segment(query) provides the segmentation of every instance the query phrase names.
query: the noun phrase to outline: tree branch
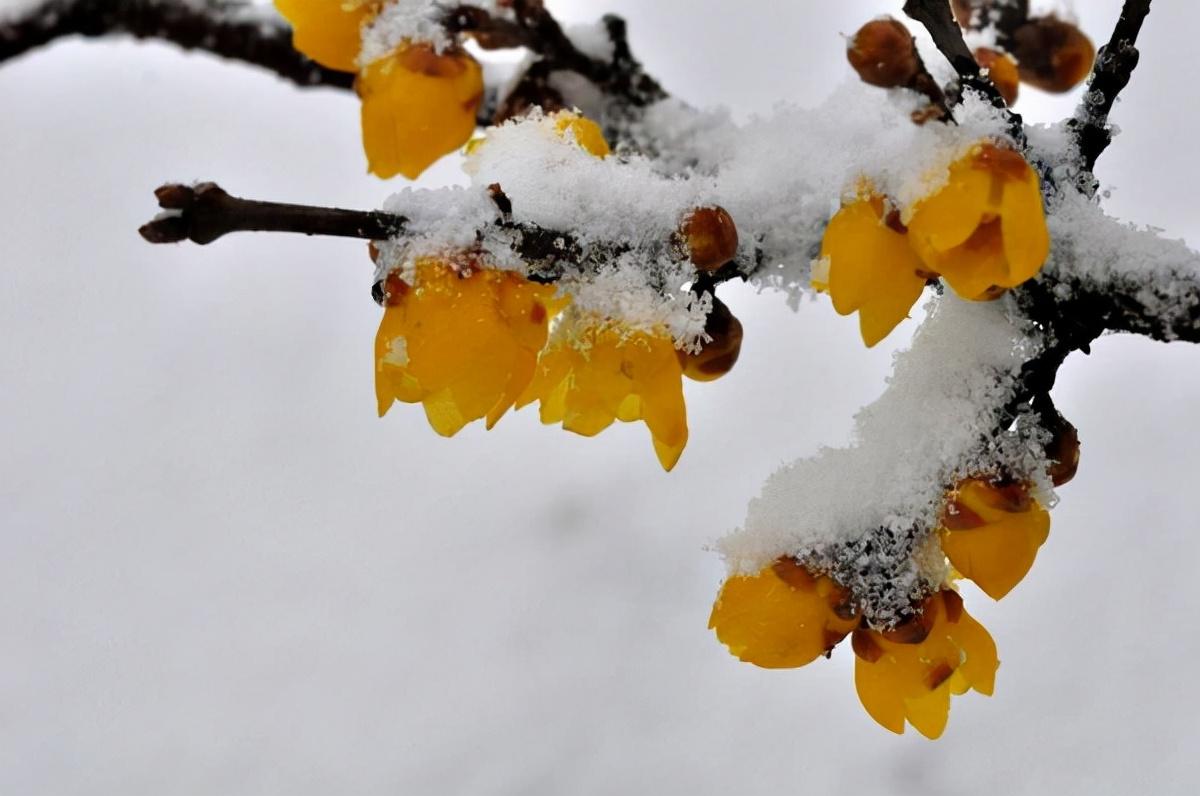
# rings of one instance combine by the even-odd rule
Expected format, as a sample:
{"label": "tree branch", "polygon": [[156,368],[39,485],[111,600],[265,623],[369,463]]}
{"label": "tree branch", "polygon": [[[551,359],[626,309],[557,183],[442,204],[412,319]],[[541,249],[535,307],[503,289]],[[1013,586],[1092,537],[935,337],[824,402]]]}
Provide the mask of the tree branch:
{"label": "tree branch", "polygon": [[302,55],[292,47],[290,27],[279,17],[241,0],[200,0],[186,3],[157,0],[47,0],[21,17],[0,25],[0,63],[67,36],[98,37],[112,35],[127,35],[139,39],[153,39],[172,43],[186,50],[201,50],[268,70],[301,87],[324,86],[348,90],[353,89],[354,75],[325,68]]}
{"label": "tree branch", "polygon": [[167,211],[140,228],[139,232],[146,241],[157,244],[190,241],[203,246],[232,232],[251,231],[284,232],[378,240],[391,238],[403,230],[406,219],[391,214],[248,200],[232,196],[214,183],[200,183],[194,188],[178,184],[163,185],[155,191],[160,207]]}
{"label": "tree branch", "polygon": [[1091,174],[1097,161],[1112,141],[1112,130],[1108,123],[1108,118],[1120,93],[1129,83],[1140,58],[1136,43],[1143,24],[1150,11],[1151,0],[1126,0],[1109,42],[1100,51],[1083,101],[1073,121],[1082,163],[1087,173]]}

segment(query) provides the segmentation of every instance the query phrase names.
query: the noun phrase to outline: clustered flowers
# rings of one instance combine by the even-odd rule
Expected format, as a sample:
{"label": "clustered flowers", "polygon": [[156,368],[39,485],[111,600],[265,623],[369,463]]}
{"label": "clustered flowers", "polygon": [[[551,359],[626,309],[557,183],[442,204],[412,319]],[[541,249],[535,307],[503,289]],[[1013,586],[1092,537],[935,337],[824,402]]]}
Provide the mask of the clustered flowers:
{"label": "clustered flowers", "polygon": [[[710,627],[736,658],[766,668],[796,668],[828,655],[849,635],[855,659],[855,686],[863,707],[881,726],[900,734],[908,724],[932,740],[945,731],[952,696],[972,690],[991,696],[999,663],[996,646],[988,631],[966,612],[955,583],[967,579],[998,601],[1024,580],[1049,534],[1050,514],[1034,497],[1032,484],[995,475],[981,474],[960,480],[946,491],[938,525],[927,534],[948,575],[909,608],[909,615],[885,627],[869,623],[863,600],[802,554],[783,557],[756,573],[733,575],[723,584],[710,616]],[[878,344],[905,318],[928,284],[938,279],[967,301],[989,301],[1037,276],[1048,256],[1050,244],[1038,174],[1008,141],[979,140],[930,181],[938,186],[905,208],[877,190],[870,179],[862,177],[829,223],[812,274],[813,288],[828,293],[838,314],[859,314],[861,336],[868,347]],[[1067,91],[1089,72],[1096,53],[1089,40],[1073,26],[1052,17],[1029,20],[1013,16],[1005,39],[1024,51],[1020,64],[1007,52],[985,48],[975,51],[976,60],[1007,102],[1015,102],[1020,80],[1049,91]],[[877,87],[915,89],[937,103],[945,99],[924,68],[911,35],[902,24],[886,17],[865,25],[848,43],[848,59],[864,81]],[[1047,449],[1049,478],[1056,487],[1073,478],[1078,460],[1078,436],[1060,416],[1047,425],[1054,437]],[[964,27],[982,27],[982,3],[954,0],[955,15]],[[913,119],[922,125],[938,114],[918,114]]]}
{"label": "clustered flowers", "polygon": [[766,668],[796,668],[827,655],[850,634],[855,658],[855,688],[865,709],[881,726],[901,734],[907,722],[928,738],[939,738],[946,725],[951,697],[972,690],[991,696],[999,663],[995,643],[985,629],[967,613],[953,581],[970,579],[994,599],[1000,599],[1025,577],[1049,531],[1049,513],[1031,496],[1029,485],[980,477],[963,480],[947,494],[940,525],[935,534],[952,569],[948,582],[912,607],[911,616],[893,627],[872,627],[865,618],[858,597],[826,575],[789,556],[782,558],[755,574],[731,576],[723,585],[711,613],[710,626],[736,658]]}
{"label": "clustered flowers", "polygon": [[[738,358],[742,328],[724,304],[715,300],[706,325],[706,342],[696,351],[678,350],[673,336],[666,328],[640,328],[574,305],[570,296],[556,286],[537,283],[514,271],[498,269],[470,252],[451,257],[420,257],[411,270],[411,283],[392,272],[384,281],[384,315],[376,339],[376,390],[381,417],[395,402],[422,403],[431,426],[440,434],[451,437],[469,423],[483,418],[489,430],[510,408],[538,403],[541,421],[586,436],[594,436],[616,422],[643,422],[651,433],[654,450],[663,468],[670,471],[678,461],[688,439],[683,376],[706,382],[729,372]],[[700,208],[684,216],[677,236],[698,271],[723,266],[737,253],[736,228],[726,212],[718,208]],[[562,112],[547,118],[558,137],[600,159],[609,156],[609,148],[596,124],[574,113]]]}
{"label": "clustered flowers", "polygon": [[1039,178],[1020,154],[1005,146],[983,141],[951,165],[944,185],[903,212],[864,181],[829,223],[813,274],[813,286],[829,293],[839,314],[859,313],[863,341],[871,347],[886,337],[907,316],[928,281],[941,277],[960,297],[975,301],[991,300],[1037,275],[1050,251]]}

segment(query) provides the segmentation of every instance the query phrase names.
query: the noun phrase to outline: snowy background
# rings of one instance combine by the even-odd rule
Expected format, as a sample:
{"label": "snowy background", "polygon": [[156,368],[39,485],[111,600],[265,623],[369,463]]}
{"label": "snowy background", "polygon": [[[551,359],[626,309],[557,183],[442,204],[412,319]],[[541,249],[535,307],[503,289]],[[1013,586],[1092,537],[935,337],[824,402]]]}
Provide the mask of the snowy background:
{"label": "snowy background", "polygon": [[[1200,350],[1112,337],[1064,368],[1056,398],[1085,440],[1080,478],[1063,490],[1050,538],[1029,578],[999,606],[966,585],[968,606],[996,637],[1002,660],[995,698],[957,698],[946,737],[936,743],[879,729],[857,705],[849,647],[798,672],[769,672],[736,662],[705,627],[723,564],[704,547],[742,521],[747,502],[778,464],[846,441],[854,411],[875,397],[913,322],[873,352],[862,349],[855,320],[838,318],[825,300],[789,312],[781,295],[722,289],[747,328],[743,359],[730,379],[686,388],[693,437],[675,473],[660,472],[643,426],[615,428],[590,441],[539,425],[531,409],[448,441],[435,436],[415,406],[374,418],[372,343],[379,312],[369,297],[371,266],[361,243],[269,236],[233,236],[208,247],[150,248],[134,232],[155,211],[151,189],[165,180],[214,179],[241,195],[357,207],[379,206],[390,187],[364,175],[354,97],[329,90],[302,92],[260,72],[162,46],[68,41],[0,68],[0,794],[782,794],[832,791],[857,794],[1194,793],[1200,690],[1195,480],[1200,470]],[[698,104],[726,103],[743,117],[783,100],[813,105],[849,76],[840,35],[899,2],[731,3],[714,0],[551,0],[563,20],[588,21],[608,10],[628,16],[635,50],[672,92]],[[1163,1],[1146,24],[1143,64],[1115,115],[1123,133],[1100,167],[1115,215],[1163,227],[1200,247],[1195,191],[1200,110],[1190,63],[1200,7]],[[1106,39],[1120,1],[1089,0],[1076,8],[1094,39]],[[1075,103],[1026,90],[1019,109],[1033,119],[1059,119]],[[423,178],[431,186],[459,179],[451,158]]]}

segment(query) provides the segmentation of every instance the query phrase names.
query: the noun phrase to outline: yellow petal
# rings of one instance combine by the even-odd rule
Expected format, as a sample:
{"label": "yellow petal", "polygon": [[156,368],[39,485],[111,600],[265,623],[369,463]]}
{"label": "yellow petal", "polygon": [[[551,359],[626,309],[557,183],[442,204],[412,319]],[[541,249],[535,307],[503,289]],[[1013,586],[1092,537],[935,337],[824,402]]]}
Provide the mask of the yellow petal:
{"label": "yellow petal", "polygon": [[[945,590],[926,599],[921,616],[895,631],[856,630],[854,636],[856,659],[856,687],[863,706],[877,722],[894,732],[903,733],[905,720],[928,738],[938,738],[945,730],[952,694],[960,694],[972,687],[986,695],[991,695],[998,662],[994,643],[986,630],[967,614],[957,593]],[[905,628],[925,631],[923,636],[905,632]]]}
{"label": "yellow petal", "polygon": [[951,698],[950,683],[947,681],[922,696],[908,699],[904,702],[907,719],[917,731],[927,738],[935,740],[942,735],[947,724]]}
{"label": "yellow petal", "polygon": [[964,243],[951,251],[938,254],[934,264],[945,280],[959,296],[969,300],[985,300],[992,296],[992,286],[1007,286],[1009,280],[1009,269],[1003,243],[1001,220],[996,218],[980,224],[973,235]]}
{"label": "yellow petal", "polygon": [[275,0],[276,9],[293,27],[293,47],[327,68],[352,73],[358,71],[357,60],[361,47],[361,30],[364,24],[376,15],[378,3],[352,0]]}
{"label": "yellow petal", "polygon": [[954,639],[961,647],[966,658],[956,673],[962,677],[964,683],[985,696],[993,695],[995,677],[999,664],[997,649],[994,641],[986,629],[975,619],[964,611],[952,631]]}
{"label": "yellow petal", "polygon": [[959,486],[954,503],[957,510],[973,512],[980,520],[969,527],[942,528],[942,547],[953,567],[994,599],[1000,600],[1023,579],[1033,565],[1040,547],[1048,537],[1050,522],[1049,513],[1029,496],[1014,504],[1006,506],[1001,491],[981,480],[971,479]]}
{"label": "yellow petal", "polygon": [[793,668],[803,666],[819,657],[842,639],[857,623],[857,617],[843,619],[836,614],[831,604],[837,597],[820,594],[817,580],[794,562],[782,561],[765,568],[755,576],[734,576],[726,581],[714,605],[709,624],[721,642],[740,660],[765,668]]}
{"label": "yellow petal", "polygon": [[391,56],[375,61],[364,69],[357,84],[362,101],[362,126],[364,146],[372,173],[385,178],[399,173],[413,180],[442,156],[455,151],[469,140],[476,127],[476,114],[483,95],[482,73],[479,64],[465,52],[438,54],[426,45],[407,45]]}
{"label": "yellow petal", "polygon": [[925,256],[929,253],[944,253],[964,243],[974,232],[989,207],[989,199],[992,189],[992,177],[988,172],[973,168],[961,161],[951,167],[948,182],[936,192],[916,204],[908,224],[909,234],[914,246]]}
{"label": "yellow petal", "polygon": [[903,234],[887,226],[882,219],[882,199],[861,199],[843,207],[830,222],[822,243],[821,260],[827,263],[827,275],[819,273],[817,279],[826,278],[827,282],[816,283],[827,287],[836,311],[844,315],[859,311],[861,335],[869,348],[886,337],[908,314],[924,289],[926,279],[917,273],[922,269],[922,262]]}
{"label": "yellow petal", "polygon": [[1002,202],[1002,209],[1004,248],[1009,270],[1006,286],[1015,287],[1037,275],[1049,255],[1050,240],[1045,217],[1042,194],[1036,173],[1030,168],[1026,179],[1008,181],[1005,186]]}
{"label": "yellow petal", "polygon": [[449,437],[474,420],[485,418],[490,429],[534,381],[538,353],[545,342],[550,315],[546,303],[554,301],[554,288],[529,283],[515,273],[484,269],[461,274],[454,266],[433,260],[418,261],[414,286],[397,291],[390,299],[375,342],[377,399],[382,413],[396,400],[423,403],[431,426],[439,433]]}
{"label": "yellow petal", "polygon": [[895,689],[886,674],[885,670],[860,658],[855,659],[855,679],[856,691],[863,707],[872,718],[883,727],[897,734],[903,734],[905,727],[905,707],[904,700]]}
{"label": "yellow petal", "polygon": [[863,305],[859,310],[860,332],[866,346],[870,348],[887,337],[896,326],[909,317],[912,308],[923,292],[926,282],[924,278],[915,275],[910,278],[905,271],[892,271],[890,280],[881,280],[879,284],[887,286],[887,290]]}
{"label": "yellow petal", "polygon": [[599,126],[592,120],[575,113],[567,111],[562,111],[555,114],[555,131],[562,137],[572,140],[586,151],[598,158],[605,158],[612,152]]}
{"label": "yellow petal", "polygon": [[564,429],[589,437],[600,433],[618,419],[626,423],[643,419],[651,433],[655,451],[664,469],[672,469],[687,442],[686,410],[682,390],[682,369],[670,335],[626,330],[610,321],[575,314],[569,315],[541,356],[536,374],[517,402],[518,407],[539,399],[541,420],[546,424],[561,423]]}

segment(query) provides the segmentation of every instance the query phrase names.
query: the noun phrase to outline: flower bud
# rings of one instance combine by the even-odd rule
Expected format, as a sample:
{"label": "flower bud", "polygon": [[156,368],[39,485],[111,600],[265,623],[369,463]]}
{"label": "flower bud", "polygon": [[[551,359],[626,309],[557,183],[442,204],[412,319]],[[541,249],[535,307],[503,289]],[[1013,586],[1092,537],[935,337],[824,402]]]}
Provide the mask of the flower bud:
{"label": "flower bud", "polygon": [[987,76],[991,81],[1009,106],[1014,105],[1018,97],[1020,77],[1018,66],[1011,56],[993,49],[982,47],[975,50],[974,55],[977,62],[981,68],[987,71]]}
{"label": "flower bud", "polygon": [[1080,443],[1077,429],[1061,415],[1058,415],[1046,426],[1053,436],[1046,448],[1046,455],[1051,464],[1047,471],[1055,487],[1061,486],[1071,481],[1077,473],[1080,457]]}
{"label": "flower bud", "polygon": [[706,321],[705,332],[711,338],[696,355],[681,351],[677,352],[685,376],[697,381],[714,381],[732,370],[738,359],[743,337],[743,328],[740,322],[720,299],[714,297],[712,309]]}
{"label": "flower bud", "polygon": [[1047,92],[1062,93],[1069,91],[1086,79],[1095,61],[1096,51],[1093,42],[1076,26],[1052,16],[1031,19],[1013,33],[1011,49],[1019,64],[1019,73],[1022,81]]}
{"label": "flower bud", "polygon": [[696,208],[683,218],[679,231],[680,238],[689,258],[699,271],[714,272],[735,258],[738,247],[738,235],[735,223],[729,213],[719,206]]}
{"label": "flower bud", "polygon": [[902,23],[889,17],[873,20],[865,25],[848,41],[847,56],[850,63],[863,81],[871,85],[883,88],[894,88],[908,86],[922,70],[921,64],[912,35]]}

